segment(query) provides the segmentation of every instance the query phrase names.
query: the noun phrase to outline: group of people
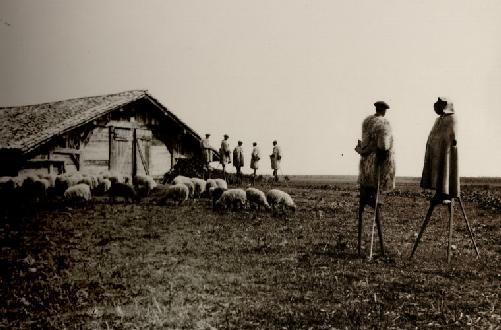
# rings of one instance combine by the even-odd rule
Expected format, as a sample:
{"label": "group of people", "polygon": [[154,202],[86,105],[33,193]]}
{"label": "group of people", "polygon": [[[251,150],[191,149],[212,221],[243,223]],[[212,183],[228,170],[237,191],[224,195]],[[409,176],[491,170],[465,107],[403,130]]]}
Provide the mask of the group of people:
{"label": "group of people", "polygon": [[[355,150],[360,156],[359,173],[360,199],[358,217],[358,253],[361,254],[362,236],[363,230],[362,217],[365,206],[368,205],[376,209],[375,222],[377,226],[381,252],[384,256],[382,222],[383,194],[395,188],[395,159],[391,126],[389,122],[385,117],[386,112],[390,107],[385,101],[374,102],[375,114],[368,116],[362,123],[362,140],[359,140]],[[434,104],[434,111],[438,116],[432,128],[427,141],[422,175],[420,183],[421,188],[435,190],[435,194],[430,203],[429,214],[437,204],[449,203],[451,199],[458,198],[460,193],[457,154],[456,119],[452,102],[440,97]]]}
{"label": "group of people", "polygon": [[[244,166],[244,157],[243,142],[239,140],[236,146],[231,153],[228,134],[224,134],[219,151],[219,161],[223,169],[223,174],[226,180],[226,166],[232,163],[236,170],[237,179],[241,182],[242,180],[242,169]],[[276,140],[274,140],[273,145],[272,154],[270,155],[271,167],[273,171],[273,176],[275,181],[278,181],[278,170],[279,170],[282,157],[282,152]],[[207,133],[201,143],[201,147],[203,151],[203,158],[208,175],[210,175],[210,169],[209,164],[212,160],[212,151],[210,143],[210,134]],[[253,172],[253,185],[255,182],[256,176],[259,166],[259,162],[261,159],[261,153],[256,141],[252,143],[253,146],[250,159],[250,167]]]}

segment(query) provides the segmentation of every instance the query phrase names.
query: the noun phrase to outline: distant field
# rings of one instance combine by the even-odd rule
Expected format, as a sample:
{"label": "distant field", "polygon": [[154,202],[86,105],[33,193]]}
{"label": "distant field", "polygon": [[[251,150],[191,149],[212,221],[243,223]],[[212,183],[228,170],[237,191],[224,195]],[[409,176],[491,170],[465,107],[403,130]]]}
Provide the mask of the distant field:
{"label": "distant field", "polygon": [[[357,175],[291,175],[287,177],[289,177],[293,182],[297,182],[325,184],[346,183],[357,183]],[[461,177],[461,184],[470,185],[486,185],[501,186],[501,177]],[[420,177],[407,177],[403,176],[396,178],[396,184],[410,184],[415,183],[419,185]]]}

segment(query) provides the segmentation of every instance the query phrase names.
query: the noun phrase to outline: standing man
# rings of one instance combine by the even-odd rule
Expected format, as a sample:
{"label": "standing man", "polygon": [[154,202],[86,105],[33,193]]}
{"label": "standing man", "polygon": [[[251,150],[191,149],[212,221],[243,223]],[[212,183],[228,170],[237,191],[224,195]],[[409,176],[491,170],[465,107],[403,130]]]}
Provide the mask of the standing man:
{"label": "standing man", "polygon": [[242,181],[242,176],[241,169],[244,165],[244,158],[242,145],[242,141],[238,141],[238,146],[235,147],[233,151],[233,165],[236,169],[236,173],[237,179],[241,185]]}
{"label": "standing man", "polygon": [[210,135],[211,134],[207,133],[205,135],[205,139],[202,139],[201,144],[202,153],[202,157],[204,164],[204,169],[206,178],[210,178],[210,169],[209,165],[212,160],[212,152],[209,139]]}
{"label": "standing man", "polygon": [[225,181],[226,179],[226,173],[225,169],[226,165],[227,164],[231,163],[230,152],[230,148],[228,140],[229,136],[226,134],[224,134],[224,138],[221,142],[220,153],[220,163],[222,164],[223,170],[223,174]]}
{"label": "standing man", "polygon": [[383,101],[374,102],[375,110],[375,114],[369,116],[363,121],[362,128],[362,141],[359,140],[355,149],[360,155],[359,176],[358,180],[360,187],[360,196],[358,218],[358,254],[361,255],[363,228],[363,212],[366,204],[376,209],[375,220],[377,226],[380,245],[382,255],[384,255],[384,248],[382,226],[383,215],[382,210],[382,199],[379,195],[380,192],[386,192],[394,189],[395,183],[395,164],[393,146],[393,139],[390,122],[384,117],[389,106]]}
{"label": "standing man", "polygon": [[259,166],[260,155],[260,151],[258,147],[256,142],[253,142],[253,147],[251,155],[250,167],[253,171],[253,185],[255,184],[256,172]]}
{"label": "standing man", "polygon": [[271,155],[270,154],[271,163],[271,167],[273,170],[273,175],[276,182],[278,182],[278,169],[280,169],[280,164],[282,156],[280,147],[277,145],[277,141],[275,139],[273,142],[273,151]]}

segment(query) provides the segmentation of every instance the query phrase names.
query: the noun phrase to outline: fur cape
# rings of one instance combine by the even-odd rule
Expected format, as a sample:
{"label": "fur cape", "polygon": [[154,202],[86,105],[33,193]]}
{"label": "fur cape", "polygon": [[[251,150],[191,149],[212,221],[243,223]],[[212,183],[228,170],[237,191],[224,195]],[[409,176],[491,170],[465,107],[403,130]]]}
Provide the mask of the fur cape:
{"label": "fur cape", "polygon": [[225,165],[231,162],[230,153],[230,149],[229,144],[227,140],[222,140],[220,150],[220,163],[224,165]]}
{"label": "fur cape", "polygon": [[280,165],[282,156],[280,147],[277,145],[273,147],[273,151],[271,155],[270,156],[271,165],[271,169],[276,170],[280,169]]}
{"label": "fur cape", "polygon": [[252,151],[250,163],[250,168],[252,169],[256,169],[256,171],[259,167],[260,153],[259,147],[255,146]]}
{"label": "fur cape", "polygon": [[242,167],[244,167],[244,155],[243,150],[241,146],[238,146],[234,148],[233,153],[233,166],[237,168]]}
{"label": "fur cape", "polygon": [[425,189],[434,189],[436,192],[446,194],[452,197],[458,197],[460,194],[460,186],[458,170],[458,153],[456,139],[456,118],[452,107],[452,103],[448,103],[443,115],[437,118],[432,128],[427,141],[426,150],[422,175],[420,186]]}
{"label": "fur cape", "polygon": [[393,137],[390,123],[387,119],[381,116],[371,115],[364,120],[362,126],[362,139],[359,151],[361,155],[359,167],[359,174],[358,181],[361,187],[368,187],[377,188],[377,167],[376,150],[383,150],[388,152],[388,156],[382,164],[380,170],[380,191],[384,192],[391,191],[395,186],[395,161],[393,143]]}

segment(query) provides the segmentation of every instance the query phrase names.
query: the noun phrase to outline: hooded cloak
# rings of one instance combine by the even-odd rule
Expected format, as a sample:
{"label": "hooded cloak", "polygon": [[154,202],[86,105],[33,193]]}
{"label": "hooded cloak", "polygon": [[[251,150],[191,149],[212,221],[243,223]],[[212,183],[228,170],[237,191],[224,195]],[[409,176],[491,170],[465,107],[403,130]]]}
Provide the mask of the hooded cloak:
{"label": "hooded cloak", "polygon": [[[427,142],[422,175],[420,186],[425,189],[434,189],[438,193],[442,193],[454,197],[459,197],[460,193],[460,186],[458,168],[458,153],[456,139],[456,117],[454,113],[453,104],[447,100],[447,104],[442,114],[436,120],[429,134]],[[443,97],[442,100],[446,101]]]}

